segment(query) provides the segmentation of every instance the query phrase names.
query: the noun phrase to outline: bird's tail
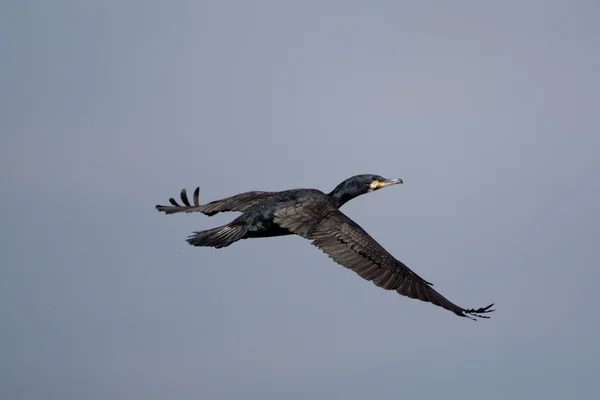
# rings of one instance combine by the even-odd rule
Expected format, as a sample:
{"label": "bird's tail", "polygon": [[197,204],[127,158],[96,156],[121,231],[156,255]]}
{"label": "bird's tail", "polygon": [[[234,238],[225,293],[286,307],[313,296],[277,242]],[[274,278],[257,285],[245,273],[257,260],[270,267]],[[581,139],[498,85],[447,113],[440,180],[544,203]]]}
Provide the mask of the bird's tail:
{"label": "bird's tail", "polygon": [[247,232],[247,228],[240,225],[232,225],[230,224],[203,231],[194,232],[194,234],[188,237],[187,241],[190,245],[204,247],[211,247],[220,248],[228,246],[244,237]]}

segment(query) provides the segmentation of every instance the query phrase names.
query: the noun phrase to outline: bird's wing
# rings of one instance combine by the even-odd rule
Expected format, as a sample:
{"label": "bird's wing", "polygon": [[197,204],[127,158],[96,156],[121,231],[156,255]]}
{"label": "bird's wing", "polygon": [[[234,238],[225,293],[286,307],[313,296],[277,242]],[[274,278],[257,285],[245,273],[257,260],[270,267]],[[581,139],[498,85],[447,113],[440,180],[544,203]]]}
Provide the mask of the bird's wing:
{"label": "bird's wing", "polygon": [[470,316],[490,318],[482,314],[490,312],[493,304],[483,308],[475,309],[465,309],[453,303],[432,288],[431,284],[420,277],[405,265],[390,254],[365,231],[361,227],[340,211],[334,208],[324,209],[319,204],[308,202],[278,210],[275,214],[274,222],[280,226],[308,239],[312,240],[312,244],[327,254],[340,265],[352,270],[363,278],[386,290],[394,290],[402,295],[428,302],[444,308],[460,316],[475,319]]}
{"label": "bird's wing", "polygon": [[199,186],[194,190],[194,198],[193,196],[194,205],[191,205],[188,199],[186,189],[182,190],[180,195],[183,206],[177,203],[177,201],[173,198],[168,199],[172,206],[156,205],[156,210],[170,214],[184,212],[200,212],[206,215],[211,216],[220,212],[235,211],[242,212],[251,207],[264,201],[277,192],[270,192],[256,191],[243,193],[230,197],[215,201],[202,205],[199,202]]}

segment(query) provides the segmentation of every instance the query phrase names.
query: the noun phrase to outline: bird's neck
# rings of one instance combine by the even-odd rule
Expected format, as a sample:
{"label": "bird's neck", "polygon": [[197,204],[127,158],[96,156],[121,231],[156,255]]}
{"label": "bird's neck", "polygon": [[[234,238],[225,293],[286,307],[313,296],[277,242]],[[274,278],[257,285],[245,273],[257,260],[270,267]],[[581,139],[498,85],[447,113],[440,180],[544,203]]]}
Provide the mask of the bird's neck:
{"label": "bird's neck", "polygon": [[353,199],[362,194],[362,191],[355,190],[355,188],[347,186],[342,183],[336,187],[333,191],[328,194],[333,199],[335,204],[337,208],[339,208],[349,201]]}

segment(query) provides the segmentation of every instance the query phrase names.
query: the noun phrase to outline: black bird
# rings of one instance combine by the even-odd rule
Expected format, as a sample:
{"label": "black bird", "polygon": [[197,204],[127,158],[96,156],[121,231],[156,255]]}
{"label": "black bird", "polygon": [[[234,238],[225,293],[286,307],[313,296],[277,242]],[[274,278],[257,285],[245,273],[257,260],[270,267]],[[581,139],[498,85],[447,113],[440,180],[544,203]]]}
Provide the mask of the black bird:
{"label": "black bird", "polygon": [[211,217],[220,212],[235,211],[244,213],[228,224],[204,231],[195,232],[186,240],[190,245],[220,248],[228,246],[241,239],[279,236],[295,234],[308,239],[340,265],[352,270],[363,278],[386,290],[394,290],[402,295],[428,302],[444,308],[462,317],[475,318],[471,317],[490,318],[482,314],[492,312],[491,306],[475,309],[465,309],[454,304],[432,288],[432,284],[424,280],[389,253],[356,223],[339,210],[342,205],[359,196],[391,185],[404,183],[401,179],[385,179],[378,175],[365,174],[352,177],[340,183],[329,195],[315,189],[297,189],[274,192],[255,191],[243,193],[203,205],[199,204],[199,188],[195,189],[193,199],[194,205],[190,205],[185,188],[181,192],[182,206],[170,197],[171,206],[156,205],[156,209],[167,214],[186,212],[200,212]]}

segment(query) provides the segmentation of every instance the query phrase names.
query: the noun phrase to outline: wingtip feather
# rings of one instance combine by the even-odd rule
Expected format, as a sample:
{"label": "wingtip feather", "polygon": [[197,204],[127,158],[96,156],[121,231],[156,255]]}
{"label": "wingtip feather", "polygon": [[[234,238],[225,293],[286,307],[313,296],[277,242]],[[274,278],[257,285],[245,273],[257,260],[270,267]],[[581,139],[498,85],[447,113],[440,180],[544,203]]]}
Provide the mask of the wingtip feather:
{"label": "wingtip feather", "polygon": [[494,303],[493,303],[489,305],[488,306],[477,309],[472,309],[464,310],[461,316],[466,317],[472,320],[477,321],[476,317],[477,318],[491,319],[490,318],[490,316],[484,315],[482,314],[485,314],[490,313],[495,311],[495,309],[491,309],[494,305]]}
{"label": "wingtip feather", "polygon": [[194,204],[195,206],[199,206],[199,192],[200,188],[198,187],[197,187],[194,192],[193,196]]}
{"label": "wingtip feather", "polygon": [[188,199],[186,190],[185,188],[181,190],[180,196],[181,200],[184,204],[185,206],[190,207],[191,205]]}

